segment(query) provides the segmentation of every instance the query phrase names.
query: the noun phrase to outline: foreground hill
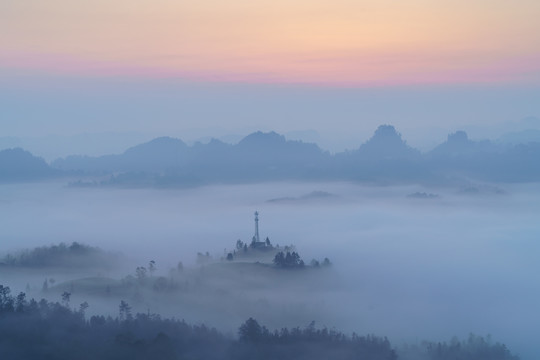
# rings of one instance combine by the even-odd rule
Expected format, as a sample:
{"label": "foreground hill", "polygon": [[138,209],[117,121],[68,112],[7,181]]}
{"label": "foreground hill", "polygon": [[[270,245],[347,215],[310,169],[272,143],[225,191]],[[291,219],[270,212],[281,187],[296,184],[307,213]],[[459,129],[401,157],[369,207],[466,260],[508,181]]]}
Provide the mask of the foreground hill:
{"label": "foreground hill", "polygon": [[[8,287],[0,285],[0,358],[5,359],[161,359],[255,360],[270,359],[298,360],[343,359],[396,360],[399,354],[387,338],[372,335],[362,336],[356,334],[348,335],[332,329],[318,328],[312,323],[304,328],[284,328],[272,331],[251,318],[240,325],[237,336],[225,335],[217,330],[203,325],[190,325],[183,321],[162,318],[154,314],[132,314],[130,305],[124,301],[120,301],[118,316],[114,318],[95,315],[87,319],[85,314],[90,304],[83,302],[78,308],[72,308],[68,291],[62,294],[62,303],[28,300],[25,294],[12,295]],[[499,360],[519,360],[503,344],[490,342],[481,337],[471,335],[467,341],[452,340],[451,344],[426,342],[419,346],[407,347],[401,358],[435,360],[451,359],[476,360],[480,359]]]}

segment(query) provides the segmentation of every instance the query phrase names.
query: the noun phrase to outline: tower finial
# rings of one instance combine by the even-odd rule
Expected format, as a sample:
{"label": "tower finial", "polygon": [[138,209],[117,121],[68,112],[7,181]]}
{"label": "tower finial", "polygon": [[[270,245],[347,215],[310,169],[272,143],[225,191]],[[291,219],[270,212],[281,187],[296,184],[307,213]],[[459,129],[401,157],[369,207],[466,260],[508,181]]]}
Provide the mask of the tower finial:
{"label": "tower finial", "polygon": [[254,216],[255,214],[255,232],[254,237],[256,242],[260,242],[259,234],[258,223],[259,220],[258,217],[259,214],[258,211],[255,211]]}

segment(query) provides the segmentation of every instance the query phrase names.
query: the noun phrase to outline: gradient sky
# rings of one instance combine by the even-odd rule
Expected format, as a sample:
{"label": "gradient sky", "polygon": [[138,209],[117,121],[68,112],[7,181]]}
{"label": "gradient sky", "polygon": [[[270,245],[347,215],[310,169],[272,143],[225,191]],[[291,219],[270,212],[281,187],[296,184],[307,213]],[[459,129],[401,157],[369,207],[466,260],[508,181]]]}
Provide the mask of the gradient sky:
{"label": "gradient sky", "polygon": [[426,126],[454,131],[465,124],[486,126],[540,115],[540,0],[405,0],[197,0],[0,0],[0,136],[12,136],[109,131],[138,131],[180,136],[190,128],[206,129],[209,136],[260,128],[281,131],[312,129],[322,132],[331,131],[348,135],[353,131],[372,131],[379,123],[395,123],[404,131]]}
{"label": "gradient sky", "polygon": [[85,75],[119,75],[161,77],[175,76],[198,80],[328,84],[356,86],[449,83],[534,83],[540,80],[540,3],[536,0],[410,0],[406,1],[384,0],[204,0],[194,1],[172,0],[3,0],[0,6],[0,31],[1,66],[6,68],[31,69]]}

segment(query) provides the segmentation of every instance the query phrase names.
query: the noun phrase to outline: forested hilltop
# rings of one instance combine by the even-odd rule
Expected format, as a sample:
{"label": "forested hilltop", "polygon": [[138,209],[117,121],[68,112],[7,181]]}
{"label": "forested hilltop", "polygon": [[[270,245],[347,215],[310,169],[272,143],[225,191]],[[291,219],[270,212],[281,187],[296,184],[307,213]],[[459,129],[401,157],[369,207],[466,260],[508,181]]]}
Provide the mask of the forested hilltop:
{"label": "forested hilltop", "polygon": [[9,254],[0,259],[0,265],[13,267],[32,268],[38,269],[55,267],[58,268],[95,268],[97,267],[112,268],[119,259],[119,255],[103,251],[99,248],[75,242],[69,244],[61,243],[57,245],[42,246],[31,249],[22,250],[14,254]]}
{"label": "forested hilltop", "polygon": [[16,295],[11,294],[10,288],[0,285],[0,358],[7,359],[199,359],[229,360],[288,359],[314,360],[319,359],[364,359],[375,360],[416,359],[437,360],[450,359],[473,360],[517,360],[503,344],[487,342],[484,338],[472,336],[466,341],[453,340],[450,344],[426,342],[421,346],[409,347],[400,354],[386,338],[372,335],[360,336],[356,334],[347,335],[333,329],[317,328],[313,322],[305,328],[287,328],[271,331],[252,318],[240,325],[237,336],[224,334],[205,325],[191,325],[182,320],[166,319],[154,314],[132,314],[130,304],[120,301],[117,317],[85,316],[89,305],[86,301],[74,308],[70,301],[71,293],[65,292],[61,295],[61,302],[55,302],[28,300],[23,292]]}

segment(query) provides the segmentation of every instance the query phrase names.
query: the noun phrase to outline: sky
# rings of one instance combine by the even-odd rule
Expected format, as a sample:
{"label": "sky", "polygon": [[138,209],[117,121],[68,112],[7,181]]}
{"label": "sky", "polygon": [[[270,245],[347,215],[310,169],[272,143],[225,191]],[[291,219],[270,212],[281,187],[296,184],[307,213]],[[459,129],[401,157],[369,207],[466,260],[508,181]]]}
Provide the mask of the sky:
{"label": "sky", "polygon": [[1,0],[0,9],[0,136],[35,136],[109,132],[129,132],[190,137],[244,134],[258,129],[284,132],[315,130],[328,140],[328,147],[350,147],[369,137],[379,123],[394,123],[414,142],[427,146],[430,133],[439,141],[447,132],[468,126],[497,127],[500,134],[505,124],[540,115],[540,23],[540,3],[535,0],[502,1],[426,0],[393,1],[389,0],[295,0],[203,0],[199,1],[147,0],[48,0]]}

